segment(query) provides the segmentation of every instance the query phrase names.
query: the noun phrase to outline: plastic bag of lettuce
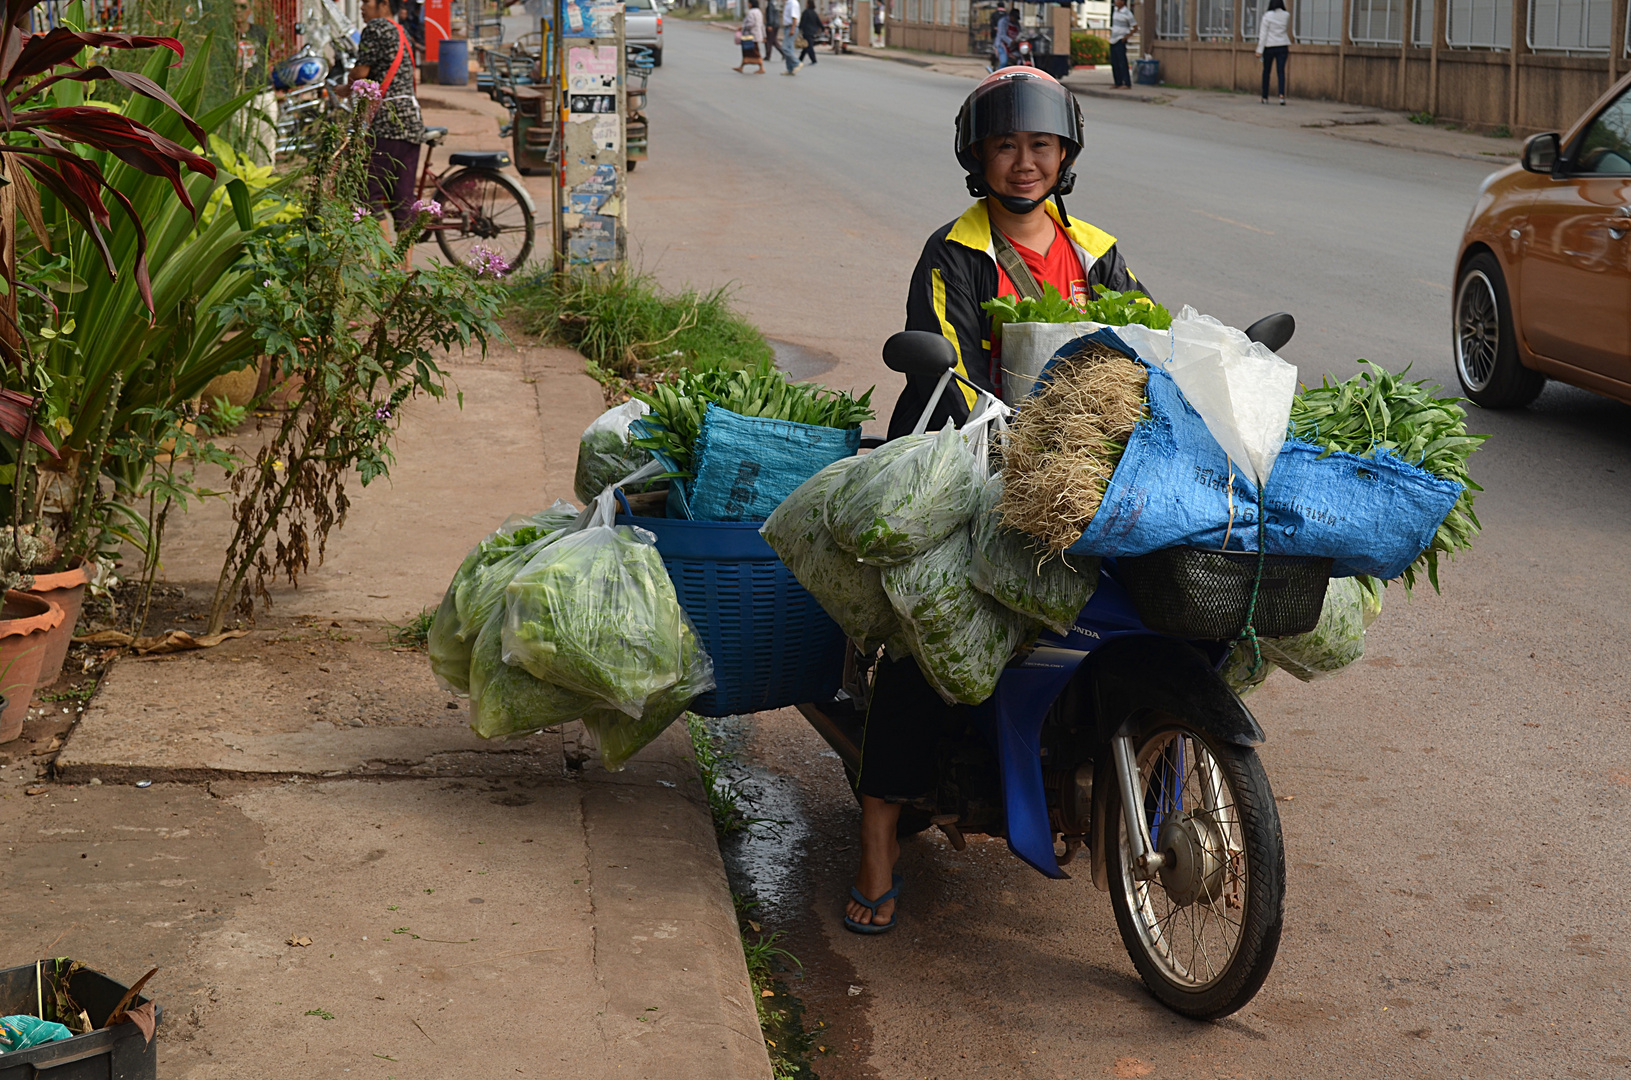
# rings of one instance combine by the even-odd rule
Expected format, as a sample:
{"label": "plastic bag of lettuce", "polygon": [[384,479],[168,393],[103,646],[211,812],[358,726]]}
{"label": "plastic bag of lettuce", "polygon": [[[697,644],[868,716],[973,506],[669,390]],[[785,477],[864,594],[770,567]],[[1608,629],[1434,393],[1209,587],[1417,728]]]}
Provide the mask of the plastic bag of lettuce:
{"label": "plastic bag of lettuce", "polygon": [[580,516],[580,511],[571,504],[558,499],[550,508],[532,515],[512,517],[472,549],[455,573],[428,632],[428,651],[433,674],[443,689],[462,695],[469,693],[469,670],[475,641],[492,611],[500,604],[509,581],[540,549]]}
{"label": "plastic bag of lettuce", "polygon": [[[638,399],[632,399],[606,411],[588,426],[581,436],[574,479],[574,492],[580,500],[588,504],[603,490],[653,460],[649,450],[632,445],[631,423],[650,412],[647,405]],[[626,489],[631,493],[662,485],[658,483],[646,483]]]}
{"label": "plastic bag of lettuce", "polygon": [[579,527],[545,546],[507,585],[501,655],[505,664],[520,667],[542,682],[591,698],[597,706],[584,719],[601,746],[605,765],[611,770],[662,731],[696,695],[714,686],[711,666],[685,616],[649,533],[632,527],[614,525],[615,503],[609,490],[598,496]]}

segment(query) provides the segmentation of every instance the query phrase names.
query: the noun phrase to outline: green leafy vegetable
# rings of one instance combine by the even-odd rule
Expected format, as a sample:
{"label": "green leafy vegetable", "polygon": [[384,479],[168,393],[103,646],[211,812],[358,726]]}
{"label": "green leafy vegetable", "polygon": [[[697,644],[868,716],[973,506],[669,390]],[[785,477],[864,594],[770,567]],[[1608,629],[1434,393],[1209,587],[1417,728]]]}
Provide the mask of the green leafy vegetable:
{"label": "green leafy vegetable", "polygon": [[1113,326],[1138,324],[1161,330],[1170,329],[1172,317],[1168,309],[1136,290],[1117,292],[1102,285],[1095,286],[1099,298],[1078,306],[1065,299],[1052,284],[1043,283],[1044,296],[1039,300],[1016,297],[1001,297],[984,302],[981,306],[992,316],[994,334],[1000,335],[1001,326],[1010,322],[1033,322],[1066,323],[1091,321]]}
{"label": "green leafy vegetable", "polygon": [[1306,388],[1294,398],[1290,418],[1293,436],[1326,448],[1367,456],[1383,449],[1439,478],[1463,484],[1463,492],[1435,534],[1431,544],[1402,576],[1407,590],[1413,587],[1417,574],[1424,568],[1435,591],[1439,590],[1438,557],[1467,549],[1481,528],[1473,509],[1474,495],[1483,489],[1471,480],[1467,467],[1468,458],[1489,436],[1468,434],[1460,398],[1435,398],[1438,385],[1427,387],[1425,380],[1409,381],[1369,361],[1361,360],[1362,372],[1351,379],[1334,385],[1326,378],[1318,388]]}
{"label": "green leafy vegetable", "polygon": [[651,434],[632,440],[634,446],[663,453],[680,467],[677,476],[690,477],[693,467],[693,453],[708,403],[741,415],[840,429],[854,428],[875,415],[870,405],[871,388],[858,398],[817,384],[792,383],[766,359],[750,370],[709,369],[690,371],[635,396],[646,403],[652,411],[640,421]]}

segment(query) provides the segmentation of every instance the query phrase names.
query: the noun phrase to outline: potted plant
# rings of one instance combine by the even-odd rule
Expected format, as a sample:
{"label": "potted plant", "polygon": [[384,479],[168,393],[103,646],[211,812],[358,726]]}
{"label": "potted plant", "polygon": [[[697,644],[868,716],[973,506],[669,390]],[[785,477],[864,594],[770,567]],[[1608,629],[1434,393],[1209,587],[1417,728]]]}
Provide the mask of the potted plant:
{"label": "potted plant", "polygon": [[47,632],[36,678],[36,685],[46,685],[54,681],[60,673],[82,606],[85,589],[90,580],[89,569],[83,556],[73,558],[67,569],[53,570],[62,555],[61,549],[46,529],[38,525],[9,526],[0,527],[0,570],[7,588],[25,591],[55,604],[62,612],[62,620]]}
{"label": "potted plant", "polygon": [[51,601],[25,591],[7,589],[0,610],[0,695],[4,695],[5,703],[0,715],[0,743],[10,742],[20,736],[38,678],[49,633],[63,622],[63,610]]}

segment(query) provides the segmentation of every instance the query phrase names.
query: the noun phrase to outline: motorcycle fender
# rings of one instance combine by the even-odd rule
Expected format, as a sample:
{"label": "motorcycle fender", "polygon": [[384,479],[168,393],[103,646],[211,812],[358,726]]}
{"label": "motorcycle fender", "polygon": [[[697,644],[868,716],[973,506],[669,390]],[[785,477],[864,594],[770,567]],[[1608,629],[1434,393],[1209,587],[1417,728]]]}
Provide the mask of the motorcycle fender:
{"label": "motorcycle fender", "polygon": [[[1160,723],[1162,714],[1182,716],[1219,741],[1250,747],[1261,745],[1266,738],[1251,713],[1194,646],[1175,639],[1139,635],[1110,641],[1091,655],[1081,675],[1090,682],[1095,705],[1100,746],[1116,735],[1127,734],[1137,740],[1150,728]],[[1113,757],[1107,749],[1096,756],[1090,841],[1090,872],[1093,883],[1101,892],[1109,889],[1107,862],[1111,843],[1119,843],[1120,830],[1112,819],[1110,794],[1117,786]]]}

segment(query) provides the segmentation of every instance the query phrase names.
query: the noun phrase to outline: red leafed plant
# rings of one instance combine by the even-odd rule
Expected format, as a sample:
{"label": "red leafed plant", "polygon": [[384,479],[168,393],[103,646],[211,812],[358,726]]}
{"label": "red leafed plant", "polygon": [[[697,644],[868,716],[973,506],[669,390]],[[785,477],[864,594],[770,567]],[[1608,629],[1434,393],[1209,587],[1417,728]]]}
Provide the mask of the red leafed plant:
{"label": "red leafed plant", "polygon": [[150,309],[153,303],[146,259],[146,235],[134,207],[122,193],[110,186],[96,162],[75,150],[77,144],[109,153],[138,171],[168,179],[184,206],[194,208],[180,177],[183,168],[214,178],[215,168],[206,158],[120,113],[90,105],[57,103],[41,95],[61,82],[112,81],[132,93],[146,96],[177,112],[202,146],[206,135],[161,86],[139,73],[79,62],[83,49],[169,48],[180,60],[184,48],[174,38],[81,30],[60,26],[43,33],[27,33],[22,27],[41,0],[0,0],[0,175],[11,188],[10,199],[0,205],[0,225],[5,237],[3,269],[8,288],[4,306],[7,326],[0,327],[0,356],[15,364],[24,360],[15,315],[15,215],[21,212],[43,245],[47,242],[35,183],[45,186],[56,196],[66,212],[90,233],[110,276],[119,272],[103,232],[113,220],[103,197],[105,191],[119,204],[135,234],[134,272],[140,293]]}

